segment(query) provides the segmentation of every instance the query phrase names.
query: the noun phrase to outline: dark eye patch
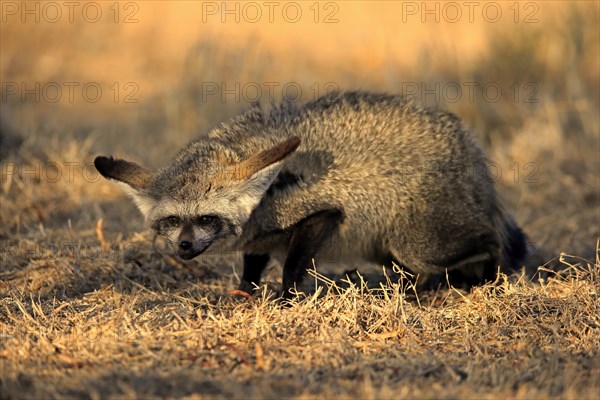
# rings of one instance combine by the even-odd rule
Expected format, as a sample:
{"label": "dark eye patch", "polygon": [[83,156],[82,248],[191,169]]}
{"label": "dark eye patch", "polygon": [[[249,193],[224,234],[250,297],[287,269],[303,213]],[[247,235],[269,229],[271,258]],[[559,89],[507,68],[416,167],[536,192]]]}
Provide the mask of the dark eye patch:
{"label": "dark eye patch", "polygon": [[205,232],[209,232],[213,235],[217,235],[223,233],[223,228],[227,221],[216,215],[201,215],[193,218],[192,221],[195,226],[205,231]]}
{"label": "dark eye patch", "polygon": [[218,223],[220,219],[216,216],[212,215],[200,215],[202,216],[197,216],[194,220],[194,224],[201,226],[212,226]]}
{"label": "dark eye patch", "polygon": [[164,233],[168,230],[178,228],[182,223],[181,217],[173,216],[168,216],[155,221],[151,226],[151,228],[160,234]]}

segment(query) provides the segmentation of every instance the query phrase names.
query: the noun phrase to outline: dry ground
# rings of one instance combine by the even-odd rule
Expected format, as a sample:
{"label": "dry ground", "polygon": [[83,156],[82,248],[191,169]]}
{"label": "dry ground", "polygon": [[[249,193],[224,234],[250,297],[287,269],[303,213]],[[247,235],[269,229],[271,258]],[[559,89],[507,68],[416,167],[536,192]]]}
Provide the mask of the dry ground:
{"label": "dry ground", "polygon": [[[340,3],[340,24],[325,27],[253,25],[197,24],[188,7],[199,2],[180,2],[171,15],[154,2],[150,10],[141,6],[140,25],[125,27],[107,24],[64,26],[2,23],[2,82],[98,81],[107,93],[112,81],[139,83],[139,103],[62,101],[53,103],[14,96],[1,97],[0,139],[0,399],[35,398],[130,398],[203,397],[268,398],[600,398],[600,263],[597,244],[600,237],[600,68],[597,2],[541,3],[538,24],[400,24],[383,2],[373,10],[358,2]],[[263,297],[250,301],[225,295],[238,284],[241,256],[205,257],[183,264],[169,256],[142,224],[141,217],[114,185],[101,179],[89,164],[101,152],[133,157],[153,167],[164,165],[178,146],[246,106],[247,102],[203,96],[203,83],[245,83],[296,82],[304,88],[302,100],[312,98],[314,84],[400,92],[423,82],[440,95],[439,101],[419,91],[416,96],[454,111],[471,126],[498,167],[497,187],[527,234],[533,254],[527,268],[542,274],[515,275],[467,293],[452,289],[417,293],[401,274],[374,266],[344,265],[335,270],[318,269],[306,288],[317,282],[317,292],[289,308],[280,308],[267,297],[280,278],[280,266],[270,268]],[[464,94],[455,102],[443,88],[466,82],[500,85],[506,95],[494,102],[477,90],[473,99]],[[346,278],[342,271],[357,267],[363,273]]]}

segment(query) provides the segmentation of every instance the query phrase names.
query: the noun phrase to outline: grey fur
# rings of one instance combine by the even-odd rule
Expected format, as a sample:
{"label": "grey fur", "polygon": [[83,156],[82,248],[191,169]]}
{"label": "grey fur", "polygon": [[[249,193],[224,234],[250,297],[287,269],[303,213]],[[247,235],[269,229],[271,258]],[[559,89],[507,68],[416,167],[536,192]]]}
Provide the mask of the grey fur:
{"label": "grey fur", "polygon": [[[360,92],[331,93],[299,108],[286,102],[267,111],[257,105],[229,122],[221,124],[180,151],[172,165],[157,171],[144,187],[131,190],[151,226],[155,226],[167,216],[219,215],[224,221],[219,234],[214,234],[209,251],[242,250],[251,254],[270,254],[281,257],[285,256],[293,227],[300,221],[321,210],[336,209],[343,211],[343,221],[325,246],[319,251],[316,263],[344,258],[360,258],[380,263],[394,260],[415,273],[427,274],[456,269],[487,278],[501,265],[506,271],[518,265],[524,257],[522,234],[499,202],[487,171],[488,159],[471,134],[452,113],[429,109],[401,96]],[[256,173],[250,180],[239,181],[223,179],[223,170],[295,136],[302,140],[298,149],[285,158]],[[165,234],[176,245],[179,230]],[[521,237],[511,238],[516,229]]]}

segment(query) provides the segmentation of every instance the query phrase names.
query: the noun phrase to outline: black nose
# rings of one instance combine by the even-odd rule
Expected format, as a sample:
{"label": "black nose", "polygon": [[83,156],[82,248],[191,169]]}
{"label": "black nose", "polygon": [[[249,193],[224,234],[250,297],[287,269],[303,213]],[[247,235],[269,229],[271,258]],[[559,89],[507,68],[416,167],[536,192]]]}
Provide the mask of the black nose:
{"label": "black nose", "polygon": [[189,241],[184,241],[186,240],[179,242],[179,248],[182,250],[188,250],[192,247],[192,243]]}

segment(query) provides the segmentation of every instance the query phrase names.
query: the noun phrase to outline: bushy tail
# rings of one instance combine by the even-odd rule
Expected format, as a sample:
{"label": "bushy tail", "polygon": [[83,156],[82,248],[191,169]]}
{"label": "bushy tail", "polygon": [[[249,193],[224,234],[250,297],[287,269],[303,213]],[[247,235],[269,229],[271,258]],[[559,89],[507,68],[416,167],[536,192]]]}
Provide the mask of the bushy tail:
{"label": "bushy tail", "polygon": [[527,256],[527,245],[526,236],[520,227],[518,227],[514,221],[510,220],[505,223],[505,235],[506,235],[502,250],[502,267],[506,272],[510,272],[514,271],[522,266]]}
{"label": "bushy tail", "polygon": [[495,207],[495,214],[493,220],[494,225],[498,234],[501,243],[500,248],[501,253],[500,270],[504,273],[508,275],[514,272],[523,266],[528,254],[527,237],[519,227],[508,211],[502,205],[502,203],[499,199]]}

